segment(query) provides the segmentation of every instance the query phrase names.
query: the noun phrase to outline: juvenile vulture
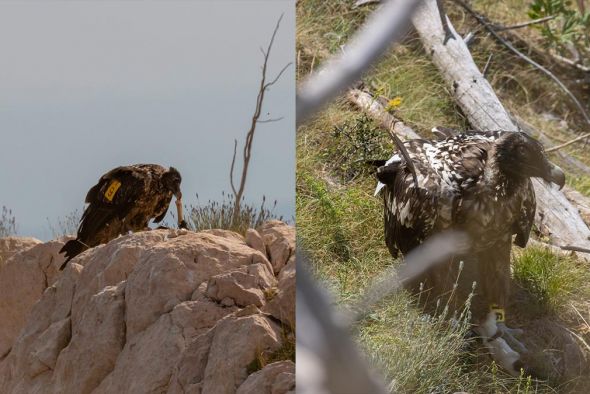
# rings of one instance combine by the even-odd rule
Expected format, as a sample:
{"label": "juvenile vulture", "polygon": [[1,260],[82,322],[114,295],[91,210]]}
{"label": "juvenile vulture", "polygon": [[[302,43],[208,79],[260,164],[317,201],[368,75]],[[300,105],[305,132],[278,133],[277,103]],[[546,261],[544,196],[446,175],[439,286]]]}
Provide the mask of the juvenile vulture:
{"label": "juvenile vulture", "polygon": [[183,219],[182,210],[181,175],[173,166],[168,169],[156,164],[137,164],[135,165],[117,167],[103,175],[95,186],[88,191],[85,201],[88,205],[83,213],[77,233],[77,239],[68,241],[62,248],[59,253],[65,253],[66,260],[59,269],[63,269],[68,262],[83,251],[89,248],[106,243],[120,235],[147,229],[149,221],[153,218],[155,223],[161,222],[166,214],[173,194],[176,198],[179,227],[186,227],[186,223]]}
{"label": "juvenile vulture", "polygon": [[[464,304],[476,281],[475,294],[471,302],[471,312],[476,329],[496,361],[513,374],[518,374],[521,366],[520,357],[507,343],[521,351],[525,348],[512,336],[518,331],[506,327],[504,321],[510,283],[510,254],[513,237],[516,245],[525,247],[535,217],[536,201],[531,177],[537,177],[563,187],[565,180],[564,172],[549,161],[540,142],[523,133],[501,131],[453,133],[448,130],[433,130],[442,139],[435,141],[417,139],[404,142],[407,154],[396,154],[377,170],[378,185],[375,194],[381,193],[384,201],[384,223],[386,244],[394,258],[400,252],[404,255],[434,234],[449,229],[464,231],[470,238],[469,252],[435,266],[411,283],[404,284],[411,290],[424,292],[420,299],[432,301],[442,297],[443,305],[449,294],[454,294],[449,304],[457,310]],[[408,157],[414,168],[403,157]]]}

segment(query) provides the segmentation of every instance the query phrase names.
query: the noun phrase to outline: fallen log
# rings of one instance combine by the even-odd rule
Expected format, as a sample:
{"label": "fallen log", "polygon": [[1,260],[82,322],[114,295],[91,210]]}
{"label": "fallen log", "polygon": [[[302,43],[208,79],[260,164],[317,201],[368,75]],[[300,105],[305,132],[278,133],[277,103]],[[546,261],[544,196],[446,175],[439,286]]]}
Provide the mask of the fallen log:
{"label": "fallen log", "polygon": [[358,89],[351,89],[347,92],[346,96],[349,101],[372,118],[379,122],[380,126],[385,129],[391,131],[403,139],[414,139],[421,138],[414,130],[385,110],[385,107],[369,93]]}
{"label": "fallen log", "polygon": [[590,199],[582,194],[576,190],[566,186],[563,191],[567,198],[575,205],[579,212],[582,218],[586,223],[586,224],[590,226]]}
{"label": "fallen log", "polygon": [[570,245],[562,246],[558,246],[539,241],[534,239],[530,239],[526,247],[534,247],[547,249],[554,254],[560,256],[576,256],[577,258],[585,260],[590,262],[590,255],[587,250],[579,250],[574,246],[568,246]]}
{"label": "fallen log", "polygon": [[[574,104],[588,125],[590,125],[590,118],[584,106],[563,82],[555,74],[545,67],[524,54],[509,42],[500,36],[492,25],[482,16],[473,10],[468,4],[461,0],[455,0],[455,2],[461,6],[477,20],[494,38],[496,40],[517,56],[534,67],[538,70],[545,74],[557,84],[560,89],[564,91]],[[443,26],[445,33],[445,38],[448,33],[448,28],[446,22]]]}
{"label": "fallen log", "polygon": [[[426,0],[419,7],[411,19],[419,35],[425,49],[445,80],[449,85],[456,101],[474,128],[480,130],[518,130],[487,80],[482,75],[463,40],[450,40],[443,44],[445,36],[438,12],[438,8],[435,0]],[[580,216],[577,209],[567,200],[563,193],[534,178],[533,182],[537,197],[537,206],[536,225],[551,238],[551,243],[561,245],[575,245],[586,248],[590,246],[590,230]],[[448,25],[454,35],[458,35],[449,20]]]}
{"label": "fallen log", "polygon": [[[405,124],[405,123],[388,112],[382,104],[368,92],[357,89],[350,89],[346,94],[347,99],[359,109],[378,122],[381,127],[389,131],[394,133],[402,139],[412,139],[421,138],[413,129]],[[562,190],[568,200],[573,203],[579,214],[586,225],[590,227],[590,199],[573,189],[567,186]],[[543,233],[548,234],[556,230],[537,218],[537,225]],[[555,248],[560,248],[562,246],[550,245]],[[543,197],[547,199],[553,197]],[[554,188],[549,189],[556,191]],[[590,259],[588,255],[586,259]],[[539,194],[536,198],[539,199]]]}

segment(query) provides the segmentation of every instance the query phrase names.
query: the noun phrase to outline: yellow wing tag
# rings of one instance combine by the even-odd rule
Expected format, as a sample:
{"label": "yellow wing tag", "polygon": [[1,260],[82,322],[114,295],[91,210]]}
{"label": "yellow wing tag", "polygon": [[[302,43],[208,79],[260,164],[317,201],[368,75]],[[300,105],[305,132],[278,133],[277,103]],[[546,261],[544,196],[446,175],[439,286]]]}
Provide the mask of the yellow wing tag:
{"label": "yellow wing tag", "polygon": [[104,194],[105,198],[111,203],[116,193],[120,187],[122,183],[117,180],[112,180],[108,188]]}
{"label": "yellow wing tag", "polygon": [[495,304],[493,304],[490,306],[490,310],[495,313],[497,322],[505,322],[505,313],[504,309]]}

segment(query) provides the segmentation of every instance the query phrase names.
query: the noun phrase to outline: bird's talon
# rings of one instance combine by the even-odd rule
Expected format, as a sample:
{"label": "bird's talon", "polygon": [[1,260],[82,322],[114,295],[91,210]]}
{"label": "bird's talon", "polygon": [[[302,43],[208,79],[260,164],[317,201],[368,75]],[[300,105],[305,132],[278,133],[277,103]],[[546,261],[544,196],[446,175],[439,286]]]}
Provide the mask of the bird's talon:
{"label": "bird's talon", "polygon": [[515,329],[507,327],[504,323],[498,323],[497,326],[499,331],[501,331],[503,337],[510,346],[520,353],[525,353],[529,351],[524,344],[515,337],[520,336],[524,333],[522,329]]}

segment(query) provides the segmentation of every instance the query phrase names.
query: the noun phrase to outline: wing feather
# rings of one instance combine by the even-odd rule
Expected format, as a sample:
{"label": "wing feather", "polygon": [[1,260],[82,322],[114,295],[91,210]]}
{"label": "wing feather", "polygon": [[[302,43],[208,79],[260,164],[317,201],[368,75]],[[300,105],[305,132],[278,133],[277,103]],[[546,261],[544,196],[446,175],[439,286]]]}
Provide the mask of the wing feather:
{"label": "wing feather", "polygon": [[516,235],[514,243],[518,246],[524,248],[528,242],[529,237],[534,221],[536,209],[536,198],[532,182],[530,180],[522,202],[520,213],[516,222],[513,230]]}
{"label": "wing feather", "polygon": [[[86,197],[86,202],[89,203],[83,214],[78,231],[78,238],[82,241],[87,243],[105,226],[115,218],[123,219],[129,212],[133,205],[144,189],[145,181],[140,175],[134,167],[131,166],[127,167],[119,167],[102,176],[97,184],[90,189]],[[111,198],[108,198],[109,188],[112,187],[114,181],[119,182],[120,186],[112,193]]]}

